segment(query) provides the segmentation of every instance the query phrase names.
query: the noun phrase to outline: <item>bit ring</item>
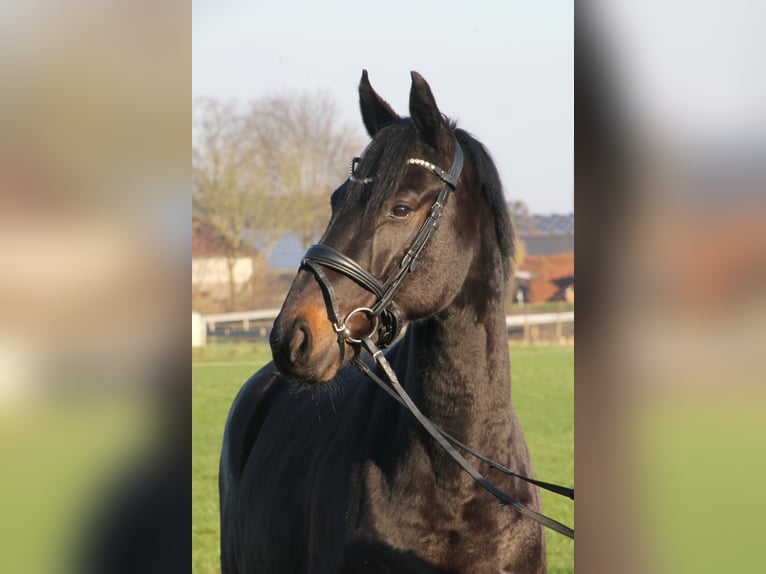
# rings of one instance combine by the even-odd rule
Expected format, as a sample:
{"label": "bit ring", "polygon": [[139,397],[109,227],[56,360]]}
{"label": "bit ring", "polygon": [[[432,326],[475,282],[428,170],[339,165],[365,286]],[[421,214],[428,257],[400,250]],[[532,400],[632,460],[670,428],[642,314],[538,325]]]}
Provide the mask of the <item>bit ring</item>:
{"label": "bit ring", "polygon": [[372,337],[377,331],[379,327],[379,316],[374,314],[373,313],[372,309],[365,307],[360,307],[353,310],[347,314],[343,322],[344,335],[347,342],[359,344],[358,343],[362,343],[361,338],[355,338],[351,336],[350,331],[346,325],[351,317],[355,314],[360,313],[364,313],[367,317],[373,323],[370,331],[367,335],[367,337]]}

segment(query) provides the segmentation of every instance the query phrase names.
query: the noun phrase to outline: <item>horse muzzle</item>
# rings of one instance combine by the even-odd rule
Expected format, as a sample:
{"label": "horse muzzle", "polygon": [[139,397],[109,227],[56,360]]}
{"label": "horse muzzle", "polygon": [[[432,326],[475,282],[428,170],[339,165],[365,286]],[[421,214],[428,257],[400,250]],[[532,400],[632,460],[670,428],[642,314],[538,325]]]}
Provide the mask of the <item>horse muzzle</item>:
{"label": "horse muzzle", "polygon": [[341,353],[336,343],[336,337],[327,319],[324,307],[319,305],[303,307],[298,314],[281,312],[274,324],[270,337],[270,344],[275,365],[282,374],[294,381],[309,384],[327,382],[333,377],[341,363]]}

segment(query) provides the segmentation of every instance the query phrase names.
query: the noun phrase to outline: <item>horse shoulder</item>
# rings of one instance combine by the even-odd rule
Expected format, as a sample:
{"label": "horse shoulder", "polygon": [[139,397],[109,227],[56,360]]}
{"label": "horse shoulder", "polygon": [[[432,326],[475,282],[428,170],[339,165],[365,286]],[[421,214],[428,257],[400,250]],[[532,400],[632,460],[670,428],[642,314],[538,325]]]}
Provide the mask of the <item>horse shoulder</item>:
{"label": "horse shoulder", "polygon": [[273,364],[269,363],[253,375],[240,389],[230,409],[225,427],[220,465],[220,478],[222,489],[226,482],[235,481],[241,476],[253,447],[258,437],[280,387],[280,377]]}

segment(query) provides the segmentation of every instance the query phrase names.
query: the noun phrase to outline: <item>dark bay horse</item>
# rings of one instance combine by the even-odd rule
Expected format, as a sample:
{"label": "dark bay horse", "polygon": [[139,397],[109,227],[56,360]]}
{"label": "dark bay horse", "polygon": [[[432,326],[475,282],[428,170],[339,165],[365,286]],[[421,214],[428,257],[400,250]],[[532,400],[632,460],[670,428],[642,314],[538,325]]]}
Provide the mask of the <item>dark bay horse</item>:
{"label": "dark bay horse", "polygon": [[[356,340],[369,332],[380,340],[405,323],[407,331],[384,355],[407,391],[426,416],[455,437],[522,474],[533,475],[525,439],[512,406],[505,308],[514,237],[497,171],[483,144],[442,116],[426,81],[413,71],[409,118],[400,118],[372,88],[364,72],[359,90],[362,119],[372,140],[350,176],[331,196],[332,216],[318,248],[310,248],[270,334],[274,361],[255,374],[241,389],[231,409],[225,430],[220,469],[222,573],[452,573],[545,572],[545,546],[542,526],[512,509],[503,507],[460,469],[406,411],[350,364],[361,352]],[[428,223],[460,154],[463,158],[462,168],[431,236],[397,288],[384,317],[376,307],[382,296],[370,287],[394,275]],[[483,464],[478,468],[528,509],[541,509],[536,487],[495,473]],[[350,259],[374,278],[366,279],[341,271]],[[323,266],[307,255],[313,251],[337,262]]]}

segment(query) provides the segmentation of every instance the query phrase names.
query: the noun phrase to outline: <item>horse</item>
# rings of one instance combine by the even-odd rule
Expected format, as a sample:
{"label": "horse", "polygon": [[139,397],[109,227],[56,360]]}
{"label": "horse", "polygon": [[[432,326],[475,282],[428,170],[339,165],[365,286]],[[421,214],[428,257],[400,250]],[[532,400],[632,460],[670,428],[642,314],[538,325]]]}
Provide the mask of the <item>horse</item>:
{"label": "horse", "polygon": [[[360,158],[354,158],[348,179],[331,194],[331,217],[319,244],[308,249],[269,336],[273,359],[246,382],[233,402],[225,427],[219,474],[222,573],[227,574],[264,573],[545,573],[545,540],[542,526],[521,513],[501,505],[458,467],[404,408],[371,382],[358,366],[378,369],[364,354],[362,340],[388,345],[384,357],[421,412],[445,431],[523,474],[534,475],[529,453],[511,398],[510,364],[505,312],[515,239],[497,169],[484,145],[440,112],[427,81],[412,71],[408,117],[401,117],[373,89],[365,69],[358,88],[362,120],[371,140]],[[496,481],[527,509],[541,509],[536,487],[505,475]]]}

